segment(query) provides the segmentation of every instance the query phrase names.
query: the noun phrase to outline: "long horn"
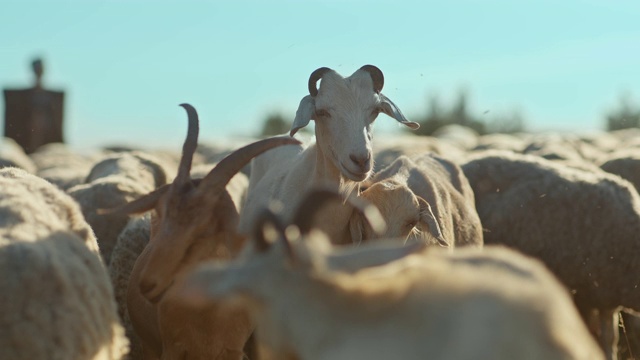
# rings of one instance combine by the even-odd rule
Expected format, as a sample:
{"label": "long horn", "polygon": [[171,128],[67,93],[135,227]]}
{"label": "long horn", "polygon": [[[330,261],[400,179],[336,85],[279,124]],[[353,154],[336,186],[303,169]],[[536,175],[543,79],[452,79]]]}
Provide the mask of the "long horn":
{"label": "long horn", "polygon": [[194,107],[189,104],[184,103],[179,105],[184,108],[188,115],[188,130],[186,139],[183,146],[182,156],[180,162],[177,176],[174,181],[178,185],[186,184],[190,176],[190,172],[192,164],[192,159],[197,147],[197,144],[199,132],[199,122],[198,115]]}
{"label": "long horn", "polygon": [[372,78],[374,90],[376,93],[380,93],[384,85],[384,76],[381,70],[377,67],[373,65],[365,65],[360,68],[360,69],[368,72]]}
{"label": "long horn", "polygon": [[146,212],[154,208],[157,202],[170,188],[170,184],[165,184],[157,189],[137,199],[114,208],[106,209],[97,209],[97,214],[101,215],[118,214],[137,214]]}
{"label": "long horn", "polygon": [[[301,234],[306,234],[310,232],[314,222],[314,216],[323,206],[329,202],[345,202],[344,197],[334,190],[330,189],[316,188],[308,193],[303,199],[299,205],[293,219],[292,224],[298,227]],[[348,205],[352,206],[354,210],[361,212],[374,231],[377,233],[383,233],[386,225],[380,213],[376,207],[357,197],[350,197],[345,201]]]}
{"label": "long horn", "polygon": [[330,71],[331,71],[331,69],[326,67],[321,67],[312,72],[309,79],[308,84],[308,88],[310,95],[314,97],[318,94],[318,90],[316,86],[317,81],[321,79],[323,75]]}
{"label": "long horn", "polygon": [[219,162],[201,181],[199,188],[209,192],[214,192],[225,186],[235,174],[239,172],[243,167],[251,161],[251,159],[264,152],[275,147],[285,145],[295,145],[302,144],[298,140],[288,137],[275,137],[261,140],[243,147],[235,151]]}

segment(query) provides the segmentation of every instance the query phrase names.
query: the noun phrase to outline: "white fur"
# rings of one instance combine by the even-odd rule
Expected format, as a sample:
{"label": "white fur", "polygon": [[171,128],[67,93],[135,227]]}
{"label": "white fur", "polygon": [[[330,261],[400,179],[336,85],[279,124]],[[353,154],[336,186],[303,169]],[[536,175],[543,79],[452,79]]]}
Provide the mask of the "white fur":
{"label": "white fur", "polygon": [[[273,246],[265,253],[254,253],[230,263],[212,263],[195,272],[183,287],[183,293],[188,297],[233,303],[250,308],[258,324],[258,338],[275,359],[296,358],[308,360],[385,359],[521,359],[602,359],[603,355],[583,324],[567,292],[540,262],[503,248],[465,248],[454,254],[435,249],[401,258],[383,265],[348,273],[340,271],[330,259],[334,250],[326,243],[316,240],[293,243],[293,257],[287,256],[281,243]],[[368,244],[351,250],[353,260],[361,250],[370,259],[372,250]]]}
{"label": "white fur", "polygon": [[[357,194],[358,184],[369,176],[373,166],[372,143],[372,125],[379,112],[384,112],[410,127],[415,128],[419,125],[407,121],[397,107],[383,94],[374,91],[371,75],[361,68],[350,76],[345,78],[332,70],[323,75],[317,96],[306,95],[301,101],[291,132],[291,136],[308,124],[309,120],[314,120],[316,141],[308,146],[287,146],[269,151],[253,160],[249,192],[245,209],[240,218],[239,231],[244,234],[248,234],[259,210],[275,199],[283,204],[286,218],[292,216],[291,212],[308,189],[319,185],[336,187],[344,196],[349,196],[353,193]],[[348,220],[351,210],[346,206],[328,206],[319,216],[320,221],[319,226],[338,242],[349,242]]]}

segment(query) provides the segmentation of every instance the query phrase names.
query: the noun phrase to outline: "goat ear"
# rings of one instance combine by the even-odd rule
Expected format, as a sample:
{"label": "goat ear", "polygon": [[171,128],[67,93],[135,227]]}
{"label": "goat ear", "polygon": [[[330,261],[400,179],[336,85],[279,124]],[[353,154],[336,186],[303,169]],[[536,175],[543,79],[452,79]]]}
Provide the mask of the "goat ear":
{"label": "goat ear", "polygon": [[443,237],[441,230],[433,213],[431,207],[427,201],[421,197],[418,197],[418,200],[420,208],[420,221],[426,224],[429,230],[429,232],[438,242],[441,246],[446,247],[450,246],[449,242]]}
{"label": "goat ear", "polygon": [[310,95],[306,95],[300,102],[298,109],[297,109],[295,118],[290,131],[290,136],[294,136],[294,135],[299,129],[303,128],[308,125],[309,121],[315,119],[315,98]]}
{"label": "goat ear", "polygon": [[380,104],[382,112],[393,118],[402,124],[408,127],[413,130],[417,129],[421,126],[417,123],[408,121],[397,106],[388,98],[383,94],[379,94],[381,104]]}

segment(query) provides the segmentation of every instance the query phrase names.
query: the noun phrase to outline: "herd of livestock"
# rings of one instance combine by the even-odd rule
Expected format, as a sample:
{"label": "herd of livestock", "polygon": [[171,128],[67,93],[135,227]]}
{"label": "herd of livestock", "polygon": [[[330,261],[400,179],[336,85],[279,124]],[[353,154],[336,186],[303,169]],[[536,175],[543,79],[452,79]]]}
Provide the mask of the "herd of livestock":
{"label": "herd of livestock", "polygon": [[[74,359],[373,360],[632,359],[640,355],[640,240],[640,130],[587,134],[497,134],[480,136],[463,127],[442,128],[435,137],[400,135],[373,140],[373,122],[393,120],[410,129],[418,129],[382,91],[385,77],[378,67],[365,65],[346,78],[325,66],[312,72],[289,134],[221,148],[198,142],[199,120],[195,107],[183,103],[189,124],[182,152],[112,147],[81,154],[61,144],[47,144],[28,156],[7,137],[0,146],[0,359]],[[295,134],[314,120],[315,140],[300,142]]]}

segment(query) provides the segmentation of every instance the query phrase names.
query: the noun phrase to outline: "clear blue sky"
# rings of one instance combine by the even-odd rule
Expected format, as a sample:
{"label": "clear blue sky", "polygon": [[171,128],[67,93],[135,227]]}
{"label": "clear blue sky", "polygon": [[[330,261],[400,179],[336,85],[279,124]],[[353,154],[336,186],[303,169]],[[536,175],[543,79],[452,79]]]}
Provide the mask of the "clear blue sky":
{"label": "clear blue sky", "polygon": [[[426,112],[426,97],[436,93],[445,103],[452,100],[462,86],[471,94],[471,109],[479,113],[489,110],[493,115],[520,108],[532,130],[586,130],[603,128],[603,114],[617,103],[621,92],[629,90],[635,99],[640,98],[640,1],[533,0],[369,1],[203,1],[78,0],[68,1],[1,0],[0,5],[0,87],[27,87],[31,82],[30,59],[36,55],[45,58],[47,87],[66,90],[66,132],[69,143],[78,147],[116,143],[179,147],[186,131],[186,119],[178,103],[191,102],[201,115],[201,142],[229,136],[257,134],[267,113],[279,110],[292,117],[300,99],[306,94],[308,76],[314,69],[326,65],[347,76],[364,64],[375,64],[383,70],[386,80],[384,92],[409,115]],[[376,124],[377,134],[397,128],[393,121],[381,115]]]}

